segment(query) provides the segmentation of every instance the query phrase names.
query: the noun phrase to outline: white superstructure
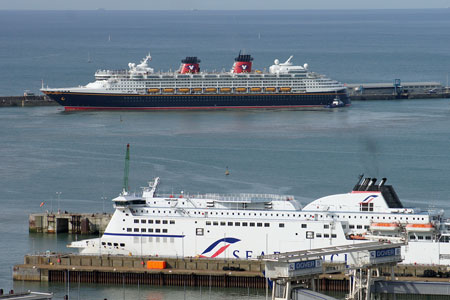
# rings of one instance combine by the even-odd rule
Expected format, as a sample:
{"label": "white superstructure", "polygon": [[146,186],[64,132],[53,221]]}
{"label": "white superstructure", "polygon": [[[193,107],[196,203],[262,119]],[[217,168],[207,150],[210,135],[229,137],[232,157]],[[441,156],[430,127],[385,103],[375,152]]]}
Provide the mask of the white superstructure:
{"label": "white superstructure", "polygon": [[125,192],[113,200],[115,211],[110,222],[101,238],[73,242],[70,247],[81,248],[81,253],[88,254],[137,255],[172,257],[211,257],[253,259],[262,254],[266,254],[357,243],[366,239],[388,239],[409,241],[402,251],[405,258],[404,263],[433,264],[450,265],[450,222],[443,219],[443,212],[422,212],[416,209],[404,208],[392,187],[384,184],[385,178],[376,186],[376,179],[366,179],[363,183],[359,183],[350,193],[327,196],[311,202],[302,209],[297,201],[291,196],[255,194],[221,195],[215,194],[193,195],[182,193],[175,195],[158,195],[157,188],[160,178],[156,178],[139,196]]}

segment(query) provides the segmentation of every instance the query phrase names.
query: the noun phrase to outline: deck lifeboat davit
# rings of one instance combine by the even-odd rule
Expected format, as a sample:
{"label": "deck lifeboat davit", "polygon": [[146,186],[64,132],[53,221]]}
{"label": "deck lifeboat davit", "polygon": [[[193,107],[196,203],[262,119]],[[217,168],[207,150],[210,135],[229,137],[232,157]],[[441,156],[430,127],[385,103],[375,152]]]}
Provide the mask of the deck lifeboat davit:
{"label": "deck lifeboat davit", "polygon": [[399,231],[400,229],[400,225],[397,223],[391,223],[375,222],[370,225],[370,229],[373,231],[379,231],[392,232]]}
{"label": "deck lifeboat davit", "polygon": [[433,224],[431,223],[423,223],[419,224],[415,223],[417,224],[407,224],[406,226],[406,230],[409,232],[431,232],[435,230],[435,228]]}

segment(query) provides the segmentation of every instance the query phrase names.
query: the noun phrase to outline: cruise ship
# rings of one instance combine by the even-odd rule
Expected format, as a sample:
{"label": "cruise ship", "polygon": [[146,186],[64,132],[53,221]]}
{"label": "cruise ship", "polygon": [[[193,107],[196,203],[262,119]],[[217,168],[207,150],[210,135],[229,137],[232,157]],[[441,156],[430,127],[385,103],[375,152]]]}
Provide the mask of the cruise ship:
{"label": "cruise ship", "polygon": [[64,88],[41,88],[42,92],[68,110],[110,109],[127,110],[134,109],[154,110],[167,109],[218,109],[269,108],[331,108],[351,105],[346,86],[325,76],[309,71],[308,65],[298,66],[292,64],[292,56],[282,64],[277,58],[267,72],[262,72],[258,70],[252,70],[253,56],[239,53],[230,71],[217,73],[209,72],[201,72],[200,67],[200,60],[196,57],[187,57],[183,59],[179,70],[175,72],[155,72],[149,65],[151,58],[150,53],[139,64],[129,63],[127,70],[98,70],[95,74],[95,81],[83,86]]}
{"label": "cruise ship", "polygon": [[[332,195],[317,199],[303,207],[291,195],[253,194],[190,194],[186,192],[175,194],[158,194],[160,179],[156,178],[138,194],[128,192],[126,180],[122,193],[113,200],[115,211],[102,237],[72,242],[68,247],[79,248],[81,254],[97,254],[171,257],[197,257],[243,259],[255,259],[261,255],[359,243],[369,240],[382,240],[403,241],[408,244],[402,248],[405,264],[425,264],[450,265],[450,220],[445,219],[443,211],[424,211],[404,207],[392,186],[387,184],[384,177],[378,184],[376,178],[362,178],[349,193]],[[335,260],[345,260],[345,257],[334,257]]]}

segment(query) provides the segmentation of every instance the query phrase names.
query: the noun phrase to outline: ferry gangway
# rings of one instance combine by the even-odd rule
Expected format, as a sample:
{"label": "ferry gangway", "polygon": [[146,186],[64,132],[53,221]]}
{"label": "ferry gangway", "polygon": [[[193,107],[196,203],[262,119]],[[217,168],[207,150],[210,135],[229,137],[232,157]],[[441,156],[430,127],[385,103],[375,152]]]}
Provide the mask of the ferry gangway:
{"label": "ferry gangway", "polygon": [[323,261],[325,256],[345,253],[349,254],[347,264],[344,269],[350,278],[349,283],[349,292],[347,299],[357,300],[370,299],[370,290],[374,280],[371,275],[376,272],[376,278],[380,278],[379,268],[390,266],[393,275],[393,267],[398,263],[402,261],[401,254],[401,247],[406,244],[402,242],[373,242],[361,243],[350,245],[337,246],[306,250],[259,256],[259,259],[265,261],[265,277],[273,281],[272,300],[291,300],[293,290],[300,287],[303,287],[305,282],[309,282],[309,287],[315,290],[314,279],[321,274],[341,271],[337,269],[324,269]]}

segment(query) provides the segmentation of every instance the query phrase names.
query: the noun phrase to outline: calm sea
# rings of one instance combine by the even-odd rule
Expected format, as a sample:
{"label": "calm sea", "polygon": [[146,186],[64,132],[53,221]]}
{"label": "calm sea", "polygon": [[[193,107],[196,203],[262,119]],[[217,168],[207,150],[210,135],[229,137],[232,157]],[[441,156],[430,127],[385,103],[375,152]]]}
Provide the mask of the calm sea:
{"label": "calm sea", "polygon": [[[450,174],[450,107],[448,99],[403,101],[355,102],[351,108],[326,111],[257,110],[202,112],[97,112],[65,113],[60,107],[4,108],[0,109],[0,204],[0,288],[30,289],[55,292],[60,299],[65,292],[64,285],[17,282],[11,280],[12,265],[22,262],[25,254],[38,251],[67,251],[65,245],[75,237],[66,235],[46,236],[28,234],[28,214],[49,209],[82,212],[113,211],[110,201],[121,189],[126,144],[131,143],[130,186],[137,191],[156,175],[162,178],[161,190],[168,192],[252,192],[292,194],[304,204],[321,196],[350,191],[359,174],[388,179],[407,206],[450,211],[448,178]],[[121,68],[152,51],[154,69],[177,69],[181,57],[197,55],[202,58],[202,69],[228,69],[239,50],[244,49],[255,57],[255,67],[262,69],[276,58],[282,60],[294,53],[296,62],[309,64],[311,69],[345,82],[387,81],[397,78],[405,80],[444,81],[450,68],[450,14],[448,10],[379,11],[179,12],[0,12],[0,95],[19,95],[24,89],[39,90],[42,78],[50,87],[71,86],[89,82],[97,68]],[[86,299],[123,299],[124,290],[127,298],[152,299],[157,300],[210,297],[214,300],[230,297],[264,299],[264,290],[211,290],[189,289],[185,294],[183,289],[146,287],[123,287],[82,285],[79,294],[77,286],[71,286],[71,296]],[[224,175],[227,166],[231,176]]]}

